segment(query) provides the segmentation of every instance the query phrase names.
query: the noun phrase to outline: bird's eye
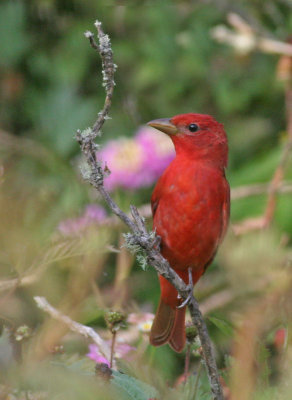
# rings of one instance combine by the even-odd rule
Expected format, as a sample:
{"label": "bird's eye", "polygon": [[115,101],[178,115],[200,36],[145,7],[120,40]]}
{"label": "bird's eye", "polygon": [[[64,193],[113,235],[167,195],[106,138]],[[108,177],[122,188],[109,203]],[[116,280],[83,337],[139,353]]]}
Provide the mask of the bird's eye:
{"label": "bird's eye", "polygon": [[191,123],[188,127],[189,131],[191,132],[195,132],[199,130],[199,126],[197,124],[193,123]]}

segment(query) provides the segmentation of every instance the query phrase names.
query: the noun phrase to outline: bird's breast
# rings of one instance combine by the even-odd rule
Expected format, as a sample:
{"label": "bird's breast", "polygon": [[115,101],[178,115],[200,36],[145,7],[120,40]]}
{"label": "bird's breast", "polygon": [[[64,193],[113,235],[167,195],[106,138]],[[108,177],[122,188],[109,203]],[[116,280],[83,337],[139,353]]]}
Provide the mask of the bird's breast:
{"label": "bird's breast", "polygon": [[209,166],[199,164],[178,165],[165,171],[154,191],[152,199],[157,202],[156,210],[154,216],[153,225],[162,240],[162,253],[168,260],[174,269],[184,269],[190,266],[196,269],[203,268],[213,257],[227,225],[229,213],[229,187],[222,170]]}

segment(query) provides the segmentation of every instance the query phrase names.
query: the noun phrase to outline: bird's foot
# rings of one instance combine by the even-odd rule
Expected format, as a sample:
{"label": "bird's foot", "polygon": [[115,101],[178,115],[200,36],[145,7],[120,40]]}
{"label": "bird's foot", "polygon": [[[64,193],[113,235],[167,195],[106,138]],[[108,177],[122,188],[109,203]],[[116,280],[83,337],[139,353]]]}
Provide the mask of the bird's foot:
{"label": "bird's foot", "polygon": [[192,292],[190,293],[189,293],[188,297],[178,306],[175,308],[179,309],[184,308],[189,302],[193,294]]}
{"label": "bird's foot", "polygon": [[[190,268],[188,268],[189,281],[188,286],[188,293],[189,291],[187,298],[176,308],[180,309],[184,307],[188,304],[191,299],[193,295],[193,286],[192,273],[192,269]],[[181,297],[178,293],[178,299],[181,299]]]}

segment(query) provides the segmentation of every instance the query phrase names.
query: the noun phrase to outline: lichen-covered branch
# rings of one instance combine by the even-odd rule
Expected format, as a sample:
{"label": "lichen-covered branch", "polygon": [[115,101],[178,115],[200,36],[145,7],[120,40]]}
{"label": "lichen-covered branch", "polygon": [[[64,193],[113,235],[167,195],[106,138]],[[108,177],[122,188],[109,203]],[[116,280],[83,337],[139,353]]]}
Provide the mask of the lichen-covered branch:
{"label": "lichen-covered branch", "polygon": [[[103,74],[103,79],[106,92],[106,97],[103,109],[99,112],[98,117],[92,128],[89,128],[82,132],[78,131],[76,137],[82,152],[87,162],[87,168],[83,175],[90,184],[97,189],[112,211],[116,215],[127,225],[131,232],[125,235],[127,247],[134,252],[140,254],[142,253],[146,263],[154,268],[161,275],[171,282],[183,299],[187,299],[191,293],[189,288],[170,266],[167,260],[163,258],[159,251],[159,240],[153,232],[148,232],[145,226],[144,218],[140,216],[136,207],[131,206],[131,218],[121,210],[104,187],[104,177],[105,173],[100,162],[96,159],[96,151],[98,147],[93,140],[100,134],[101,128],[108,116],[114,87],[114,75],[115,67],[112,57],[112,51],[109,37],[103,33],[100,22],[96,21],[96,25],[99,44],[94,41],[94,35],[90,32],[86,32],[85,35],[89,40],[92,47],[98,51],[102,60]],[[213,399],[219,400],[223,400],[223,395],[213,349],[207,330],[205,323],[199,310],[198,303],[192,294],[188,304],[193,323],[197,327],[198,333],[202,346],[202,351],[210,383]]]}
{"label": "lichen-covered branch", "polygon": [[109,118],[108,114],[111,106],[111,102],[115,84],[114,79],[114,74],[117,67],[113,62],[113,55],[109,36],[102,31],[101,22],[97,21],[94,23],[98,33],[99,44],[96,44],[93,33],[89,31],[85,32],[85,36],[89,39],[91,45],[100,55],[102,62],[103,86],[105,87],[106,95],[105,100],[104,107],[100,113],[99,111],[98,117],[92,128],[92,132],[95,136],[99,135],[101,129],[105,121],[105,120]]}

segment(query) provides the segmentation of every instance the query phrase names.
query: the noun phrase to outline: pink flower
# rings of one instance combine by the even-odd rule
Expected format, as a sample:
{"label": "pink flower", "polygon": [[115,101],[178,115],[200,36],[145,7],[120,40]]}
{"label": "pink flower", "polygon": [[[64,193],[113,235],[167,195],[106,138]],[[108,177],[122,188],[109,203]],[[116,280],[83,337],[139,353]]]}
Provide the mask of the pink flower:
{"label": "pink flower", "polygon": [[83,213],[80,217],[72,218],[61,221],[58,227],[58,229],[63,235],[67,236],[71,236],[78,235],[92,225],[97,224],[103,221],[106,217],[106,213],[103,207],[95,204],[89,204],[85,209]]}
{"label": "pink flower", "polygon": [[[109,366],[110,365],[109,360],[106,359],[101,353],[97,345],[93,344],[89,344],[89,353],[85,355],[97,363],[104,363],[108,365]],[[125,343],[117,342],[115,348],[115,354],[114,354],[116,358],[123,358],[128,355],[131,351],[135,350],[135,348]],[[110,341],[106,342],[110,345]]]}
{"label": "pink flower", "polygon": [[103,363],[110,367],[110,362],[103,356],[101,354],[98,349],[97,345],[93,344],[90,344],[89,347],[89,353],[86,354],[86,356],[97,363]]}
{"label": "pink flower", "polygon": [[125,139],[121,139],[109,142],[101,151],[99,155],[102,160],[109,168],[111,172],[109,176],[105,178],[105,185],[108,190],[112,190],[118,187],[133,189],[140,187],[143,183],[144,179],[144,174],[141,174],[143,165],[143,156],[141,148],[133,140]]}
{"label": "pink flower", "polygon": [[116,344],[115,351],[115,356],[118,358],[123,358],[128,355],[128,353],[132,352],[132,351],[136,350],[136,348],[131,346],[126,343],[124,343],[120,342]]}
{"label": "pink flower", "polygon": [[133,189],[150,186],[154,183],[174,157],[174,148],[171,141],[166,135],[148,127],[143,127],[137,133],[135,139],[126,139],[124,138],[109,142],[99,153],[99,158],[109,167],[111,174],[105,180],[105,185],[108,190],[113,190],[118,187],[129,189]]}
{"label": "pink flower", "polygon": [[136,136],[136,140],[140,145],[143,149],[144,157],[144,168],[147,168],[151,174],[152,182],[158,178],[173,159],[175,155],[174,147],[172,142],[165,134],[152,128],[144,127],[138,131]]}

